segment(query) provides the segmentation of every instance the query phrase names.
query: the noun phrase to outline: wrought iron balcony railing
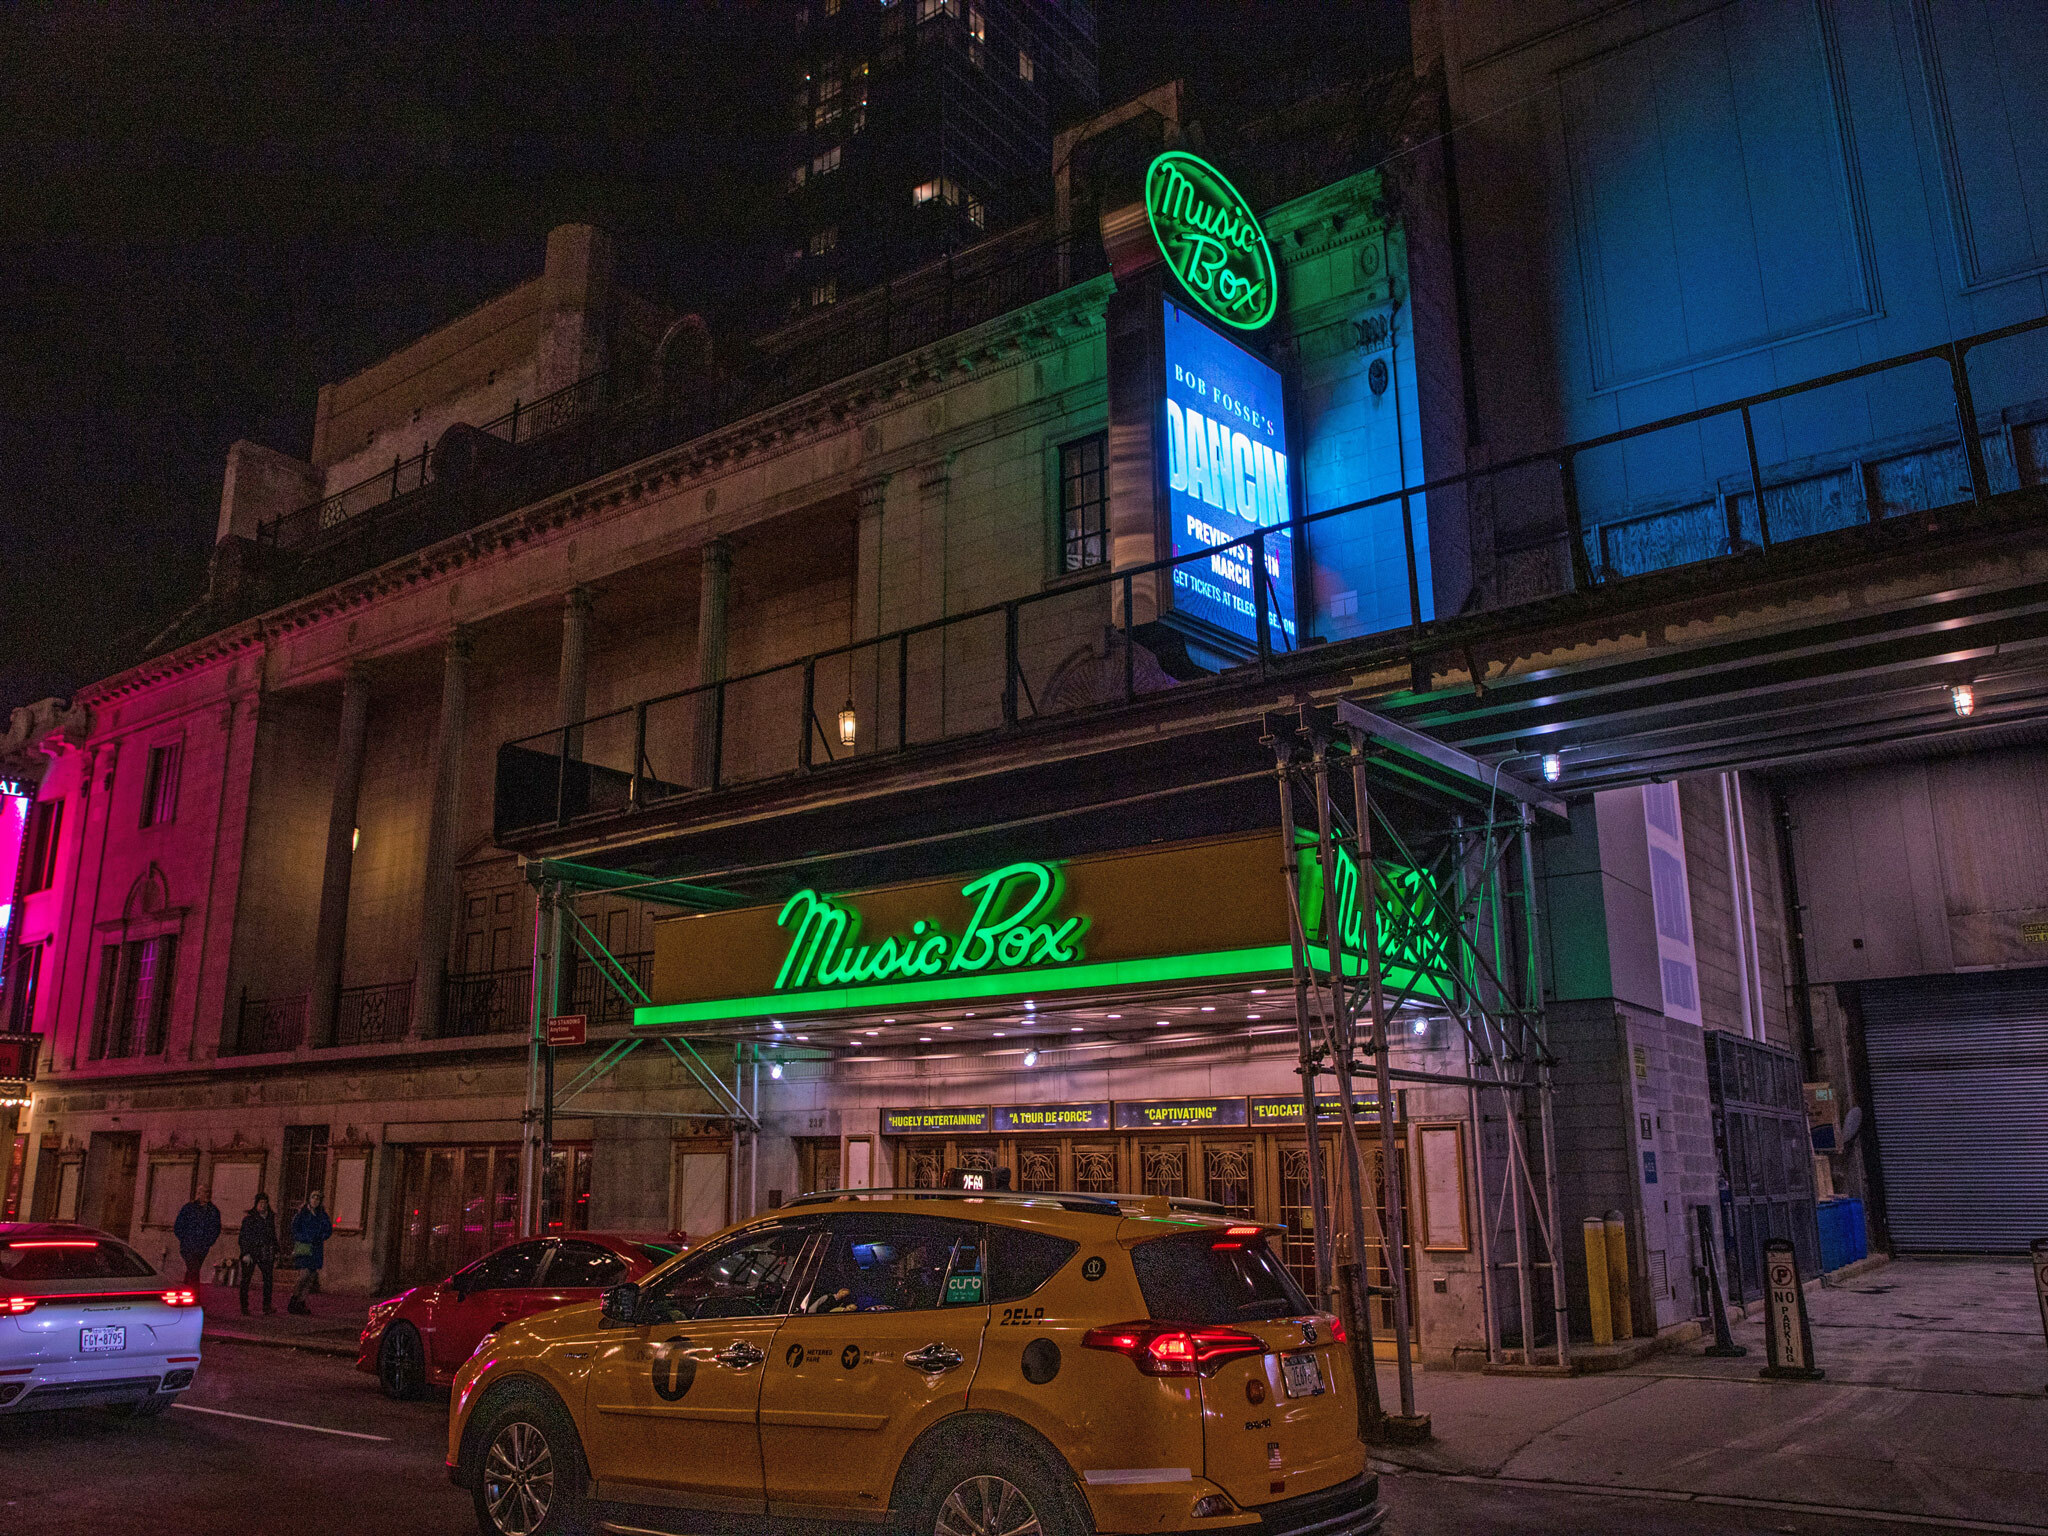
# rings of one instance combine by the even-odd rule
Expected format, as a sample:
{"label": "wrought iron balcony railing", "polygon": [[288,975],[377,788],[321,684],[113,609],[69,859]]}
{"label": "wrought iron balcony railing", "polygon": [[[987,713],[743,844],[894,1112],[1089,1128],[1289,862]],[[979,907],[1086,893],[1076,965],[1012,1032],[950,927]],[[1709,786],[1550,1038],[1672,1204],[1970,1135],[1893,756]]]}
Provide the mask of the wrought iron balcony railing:
{"label": "wrought iron balcony railing", "polygon": [[350,1046],[400,1042],[407,1038],[411,1024],[414,981],[406,981],[342,989],[338,999],[334,1046]]}
{"label": "wrought iron balcony railing", "polygon": [[[1231,676],[1313,672],[1319,645],[1336,640],[1414,646],[1441,607],[1464,614],[1496,613],[1644,575],[1738,559],[1805,540],[2048,481],[2048,401],[2001,400],[1987,427],[1970,371],[1983,356],[2000,392],[2048,377],[2048,317],[1313,512],[1192,554],[1077,577],[1026,595],[698,687],[665,694],[501,746],[496,771],[496,833],[503,838],[648,808],[674,798],[1017,727],[1096,706],[1118,708],[1167,689],[1203,687],[1168,677],[1146,648],[1141,599],[1227,557],[1257,573],[1252,633]],[[1395,575],[1392,611],[1359,612],[1356,592],[1308,594],[1295,615],[1304,644],[1275,641],[1279,597],[1266,556],[1280,539]],[[1697,490],[1646,508],[1612,492],[1630,456],[1655,451],[1681,441]],[[1876,457],[1868,449],[1874,390],[1890,387],[1917,413],[1919,433]],[[1811,444],[1816,422],[1841,422],[1841,451],[1763,455],[1759,422],[1789,444],[1788,401]],[[1849,484],[1854,494],[1827,494],[1829,483]]]}
{"label": "wrought iron balcony railing", "polygon": [[521,968],[485,972],[452,974],[445,978],[442,1037],[478,1037],[530,1030],[532,1026],[532,979],[529,969]]}
{"label": "wrought iron balcony railing", "polygon": [[222,1055],[239,1055],[292,1051],[297,1049],[305,1042],[309,1005],[308,993],[272,998],[250,998],[244,991],[238,1008],[237,1027],[231,1048],[224,1047]]}

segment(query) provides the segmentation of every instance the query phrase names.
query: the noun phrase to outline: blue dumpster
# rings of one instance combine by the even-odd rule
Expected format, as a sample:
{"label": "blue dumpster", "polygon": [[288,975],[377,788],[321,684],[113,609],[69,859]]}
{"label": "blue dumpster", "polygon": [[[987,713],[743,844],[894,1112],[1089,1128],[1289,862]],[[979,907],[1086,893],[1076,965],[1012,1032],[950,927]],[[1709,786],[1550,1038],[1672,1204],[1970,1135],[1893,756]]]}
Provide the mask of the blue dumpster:
{"label": "blue dumpster", "polygon": [[1817,1201],[1816,1212],[1823,1272],[1831,1272],[1865,1258],[1868,1252],[1863,1206],[1859,1199],[1842,1197]]}

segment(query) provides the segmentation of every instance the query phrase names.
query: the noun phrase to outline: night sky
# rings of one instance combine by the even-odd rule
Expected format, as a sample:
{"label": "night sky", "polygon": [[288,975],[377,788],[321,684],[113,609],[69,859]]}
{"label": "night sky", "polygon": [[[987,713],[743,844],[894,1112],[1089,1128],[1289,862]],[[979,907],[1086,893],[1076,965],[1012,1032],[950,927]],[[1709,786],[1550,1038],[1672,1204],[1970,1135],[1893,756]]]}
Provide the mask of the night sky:
{"label": "night sky", "polygon": [[[133,659],[144,642],[202,594],[228,444],[241,437],[307,455],[318,389],[538,272],[549,227],[586,219],[614,232],[622,281],[677,309],[725,314],[748,267],[769,184],[754,168],[780,145],[775,66],[783,35],[750,4],[604,2],[585,6],[9,6],[0,29],[0,509],[0,710],[71,689]],[[1168,77],[1279,71],[1340,39],[1364,51],[1399,56],[1405,7],[1376,0],[1098,0],[1104,104]]]}

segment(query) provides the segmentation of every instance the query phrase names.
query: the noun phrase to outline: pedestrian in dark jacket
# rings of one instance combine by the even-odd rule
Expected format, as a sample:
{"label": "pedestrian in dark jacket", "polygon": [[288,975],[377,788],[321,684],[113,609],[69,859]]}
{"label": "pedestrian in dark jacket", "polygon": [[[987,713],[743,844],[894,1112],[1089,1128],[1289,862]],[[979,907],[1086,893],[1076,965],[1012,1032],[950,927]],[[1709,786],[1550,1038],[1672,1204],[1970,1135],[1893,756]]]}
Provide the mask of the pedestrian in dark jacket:
{"label": "pedestrian in dark jacket", "polygon": [[209,1188],[202,1188],[194,1198],[183,1205],[174,1220],[173,1232],[185,1263],[185,1285],[196,1286],[200,1283],[201,1269],[210,1250],[222,1233],[222,1220],[219,1210],[211,1201]]}
{"label": "pedestrian in dark jacket", "polygon": [[308,1314],[311,1310],[304,1299],[316,1282],[324,1261],[324,1243],[333,1233],[333,1222],[325,1210],[322,1192],[316,1189],[309,1193],[292,1218],[290,1231],[293,1242],[293,1260],[301,1274],[286,1308],[291,1313]]}
{"label": "pedestrian in dark jacket", "polygon": [[243,1315],[249,1314],[251,1281],[259,1268],[262,1275],[262,1309],[266,1316],[273,1313],[273,1283],[279,1244],[276,1216],[266,1195],[259,1192],[252,1206],[242,1219],[239,1226],[240,1270],[240,1304]]}

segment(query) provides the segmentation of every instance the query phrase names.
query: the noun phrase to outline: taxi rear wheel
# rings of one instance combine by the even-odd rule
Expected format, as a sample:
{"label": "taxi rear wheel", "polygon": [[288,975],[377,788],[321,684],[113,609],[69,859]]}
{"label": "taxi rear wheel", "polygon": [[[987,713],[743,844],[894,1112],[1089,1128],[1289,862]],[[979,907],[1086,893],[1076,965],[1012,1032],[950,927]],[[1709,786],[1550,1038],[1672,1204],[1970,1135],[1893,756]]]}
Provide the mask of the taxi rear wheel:
{"label": "taxi rear wheel", "polygon": [[557,1402],[538,1392],[518,1391],[489,1406],[487,1421],[474,1439],[477,1460],[471,1484],[479,1527],[484,1536],[579,1536],[583,1529],[584,1468],[572,1424]]}
{"label": "taxi rear wheel", "polygon": [[1083,1536],[1088,1528],[1077,1509],[1077,1498],[1065,1479],[1055,1475],[1031,1449],[1001,1436],[978,1436],[941,1458],[913,1527],[913,1536]]}

